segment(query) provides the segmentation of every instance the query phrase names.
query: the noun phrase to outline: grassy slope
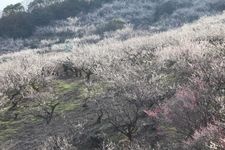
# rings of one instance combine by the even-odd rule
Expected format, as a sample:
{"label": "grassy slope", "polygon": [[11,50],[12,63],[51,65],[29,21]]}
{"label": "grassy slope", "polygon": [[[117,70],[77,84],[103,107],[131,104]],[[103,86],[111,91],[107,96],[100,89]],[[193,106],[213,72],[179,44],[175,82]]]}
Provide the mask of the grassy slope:
{"label": "grassy slope", "polygon": [[[91,117],[95,114],[88,114],[89,110],[87,111],[82,109],[83,100],[86,94],[85,90],[85,86],[82,80],[74,80],[76,81],[70,80],[56,80],[52,85],[54,89],[54,95],[55,99],[49,100],[48,103],[53,103],[60,102],[59,106],[55,110],[54,119],[50,125],[47,127],[45,121],[38,117],[31,115],[26,115],[35,110],[41,109],[41,106],[31,107],[31,110],[27,111],[22,108],[18,107],[15,111],[20,115],[16,120],[12,119],[1,120],[0,139],[1,143],[8,140],[13,139],[18,142],[14,149],[23,147],[29,149],[25,144],[32,145],[32,139],[41,141],[44,139],[39,139],[38,137],[46,136],[54,131],[54,133],[57,129],[59,134],[65,132],[66,132],[67,128],[61,118],[65,116],[69,119],[71,123],[78,120],[82,120],[81,116],[79,111],[83,111],[83,116]],[[98,85],[94,85],[92,88],[96,89]],[[29,106],[35,105],[32,101]],[[6,115],[7,113],[2,112],[1,115]],[[34,146],[39,146],[34,143],[33,147]],[[100,88],[98,92],[101,92]],[[32,137],[29,136],[32,135]]]}

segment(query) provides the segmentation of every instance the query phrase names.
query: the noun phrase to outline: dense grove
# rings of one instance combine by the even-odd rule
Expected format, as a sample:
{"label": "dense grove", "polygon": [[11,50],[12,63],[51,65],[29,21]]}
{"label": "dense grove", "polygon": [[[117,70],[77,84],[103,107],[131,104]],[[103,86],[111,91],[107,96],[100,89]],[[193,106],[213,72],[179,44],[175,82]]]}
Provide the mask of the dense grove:
{"label": "dense grove", "polygon": [[225,11],[225,5],[223,0],[117,0],[35,0],[28,5],[27,11],[20,4],[10,5],[4,9],[3,16],[0,20],[0,149],[21,150],[88,150],[205,150],[225,150]]}
{"label": "dense grove", "polygon": [[[176,29],[155,34],[143,32],[127,26],[104,34],[104,39],[98,35],[85,35],[81,37],[68,40],[64,43],[46,42],[52,49],[43,48],[0,55],[0,99],[1,115],[6,116],[11,113],[11,119],[17,119],[18,115],[15,111],[19,108],[28,109],[34,112],[34,105],[26,105],[31,103],[40,106],[36,111],[38,117],[43,119],[48,127],[54,120],[54,111],[61,105],[55,99],[54,93],[50,91],[53,82],[59,79],[77,79],[81,80],[86,91],[82,96],[83,110],[77,113],[88,110],[97,116],[94,129],[89,126],[93,119],[83,116],[83,123],[72,123],[63,116],[63,122],[74,130],[68,134],[59,134],[55,131],[48,137],[43,137],[41,141],[44,144],[38,145],[38,149],[55,149],[55,145],[60,149],[81,149],[82,145],[89,146],[82,149],[131,149],[135,150],[164,149],[174,150],[187,149],[225,149],[225,143],[225,67],[225,26],[224,22],[225,13],[211,17],[204,17],[192,24],[188,24]],[[7,148],[16,145],[16,139],[2,145]],[[89,134],[96,128],[100,128],[94,137]],[[91,141],[85,141],[90,137]],[[101,88],[101,92],[96,92]],[[115,139],[115,135],[120,135]],[[90,108],[91,103],[94,107]]]}

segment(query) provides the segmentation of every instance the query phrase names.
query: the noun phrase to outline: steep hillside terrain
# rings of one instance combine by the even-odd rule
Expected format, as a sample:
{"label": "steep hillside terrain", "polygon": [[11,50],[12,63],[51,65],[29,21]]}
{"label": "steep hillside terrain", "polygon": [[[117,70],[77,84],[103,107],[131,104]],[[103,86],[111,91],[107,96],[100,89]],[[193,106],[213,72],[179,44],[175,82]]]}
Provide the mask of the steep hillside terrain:
{"label": "steep hillside terrain", "polygon": [[36,28],[31,37],[24,39],[1,39],[2,51],[15,50],[19,52],[0,54],[0,149],[8,150],[119,150],[204,150],[225,149],[225,17],[223,1],[219,0],[212,1],[208,0],[201,1],[195,0],[174,1],[162,0],[157,1],[153,0],[118,0],[104,4],[90,13],[81,13],[75,17],[70,17],[64,20],[53,21],[48,25]]}

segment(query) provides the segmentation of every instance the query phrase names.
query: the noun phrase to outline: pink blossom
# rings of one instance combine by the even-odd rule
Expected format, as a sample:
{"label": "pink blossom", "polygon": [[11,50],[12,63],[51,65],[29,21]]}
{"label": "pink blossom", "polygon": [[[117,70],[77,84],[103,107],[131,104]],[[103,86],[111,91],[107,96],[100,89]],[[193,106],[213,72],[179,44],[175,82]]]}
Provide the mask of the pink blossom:
{"label": "pink blossom", "polygon": [[220,142],[221,145],[224,149],[225,147],[225,137],[223,140],[221,137]]}
{"label": "pink blossom", "polygon": [[158,115],[162,110],[159,108],[157,108],[151,111],[152,110],[144,110],[145,113],[149,116],[153,118],[156,118]]}
{"label": "pink blossom", "polygon": [[199,129],[195,130],[194,135],[193,133],[192,138],[189,139],[184,141],[184,143],[189,144],[189,145],[194,143],[195,142],[196,142],[202,138],[203,137],[209,136],[213,136],[214,134],[219,132],[219,130],[218,126],[212,124],[208,124],[206,127],[202,127]]}

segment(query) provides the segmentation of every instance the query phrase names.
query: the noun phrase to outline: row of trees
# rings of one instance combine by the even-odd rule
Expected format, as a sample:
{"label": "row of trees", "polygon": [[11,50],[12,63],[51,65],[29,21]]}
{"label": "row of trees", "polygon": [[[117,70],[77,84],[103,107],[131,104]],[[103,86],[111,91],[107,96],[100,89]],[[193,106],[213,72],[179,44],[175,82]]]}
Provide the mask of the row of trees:
{"label": "row of trees", "polygon": [[4,8],[3,12],[2,16],[3,14],[3,18],[4,17],[16,14],[22,12],[26,11],[25,10],[24,6],[20,3],[18,3],[14,5],[13,4],[9,5],[8,6]]}
{"label": "row of trees", "polygon": [[[43,8],[56,4],[58,4],[64,1],[65,0],[35,0],[29,3],[27,11],[30,12],[34,11],[35,10],[39,10],[37,9]],[[5,17],[17,14],[18,13],[24,12],[26,11],[24,5],[23,7],[22,3],[18,3],[14,4],[11,4],[7,6],[3,9],[3,12],[2,17]]]}

